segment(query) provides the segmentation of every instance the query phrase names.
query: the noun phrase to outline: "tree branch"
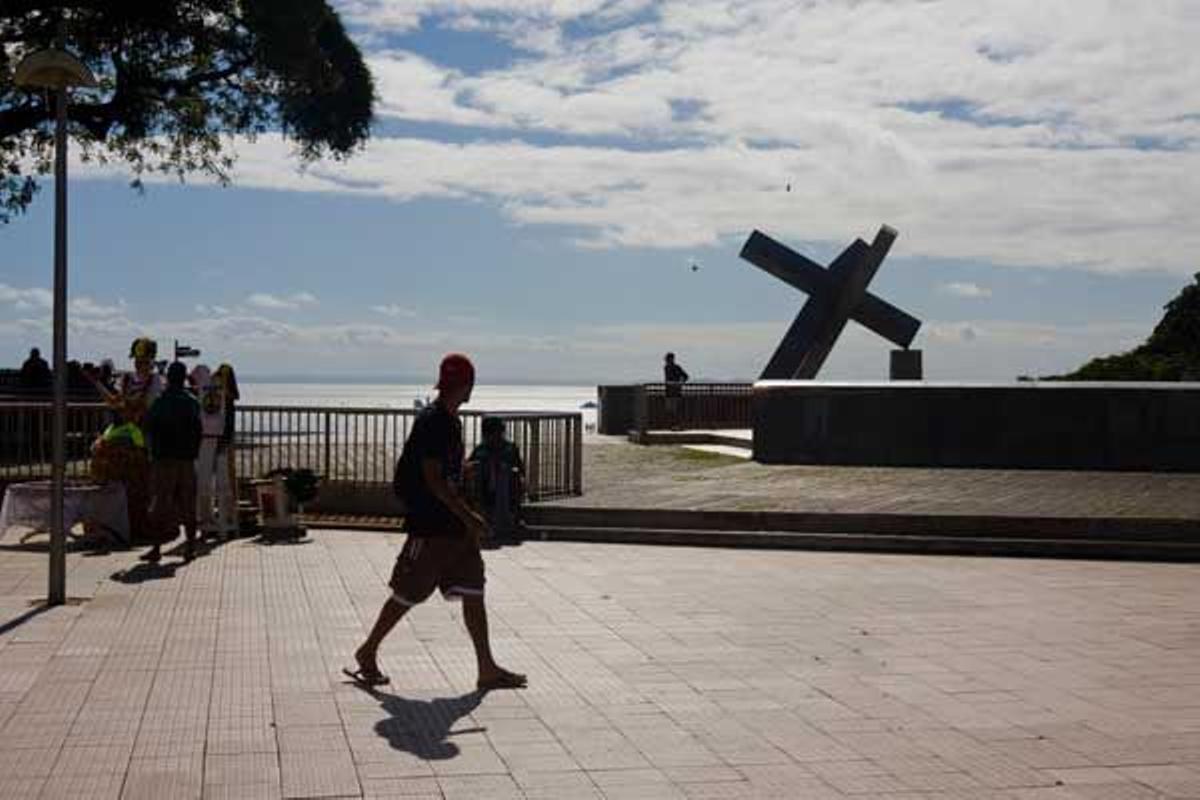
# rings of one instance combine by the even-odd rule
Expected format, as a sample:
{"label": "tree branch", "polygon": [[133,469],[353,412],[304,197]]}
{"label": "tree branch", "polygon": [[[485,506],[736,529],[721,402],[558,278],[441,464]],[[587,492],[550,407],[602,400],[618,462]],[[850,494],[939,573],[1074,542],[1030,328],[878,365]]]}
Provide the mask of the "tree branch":
{"label": "tree branch", "polygon": [[145,84],[164,91],[172,90],[178,92],[186,92],[209,83],[219,82],[241,72],[252,65],[254,61],[253,57],[247,56],[221,69],[196,73],[180,79],[169,79],[155,78],[147,80]]}
{"label": "tree branch", "polygon": [[19,134],[52,117],[49,107],[39,103],[29,103],[25,105],[11,108],[0,109],[0,139],[5,139]]}

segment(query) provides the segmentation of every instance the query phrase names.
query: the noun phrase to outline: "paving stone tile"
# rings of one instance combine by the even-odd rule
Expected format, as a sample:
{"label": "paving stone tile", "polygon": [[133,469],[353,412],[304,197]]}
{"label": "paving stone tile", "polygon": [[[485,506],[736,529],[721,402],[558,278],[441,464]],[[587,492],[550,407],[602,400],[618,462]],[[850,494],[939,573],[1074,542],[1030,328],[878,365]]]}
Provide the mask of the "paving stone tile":
{"label": "paving stone tile", "polygon": [[524,800],[524,794],[509,774],[485,775],[439,776],[437,780],[446,800],[473,800],[484,797],[500,800]]}
{"label": "paving stone tile", "polygon": [[126,774],[123,769],[117,772],[102,771],[73,774],[62,774],[56,773],[50,776],[42,788],[40,795],[34,794],[28,797],[39,797],[45,800],[116,800],[120,797]]}
{"label": "paving stone tile", "polygon": [[390,779],[363,779],[362,786],[364,800],[443,800],[444,795],[438,781],[433,778],[394,778]]}
{"label": "paving stone tile", "polygon": [[306,752],[280,752],[281,783],[284,797],[352,796],[360,794],[360,787],[354,765],[348,754],[338,753],[331,754],[310,751]]}
{"label": "paving stone tile", "polygon": [[203,791],[203,800],[281,800],[282,796],[281,790],[278,784],[250,783],[246,784],[205,784]]}
{"label": "paving stone tile", "polygon": [[62,748],[55,763],[54,774],[73,775],[93,773],[124,773],[128,767],[133,749],[132,741],[118,744],[94,745],[67,745]]}
{"label": "paving stone tile", "polygon": [[0,800],[26,800],[39,797],[41,791],[47,780],[45,777],[20,777],[0,772]]}
{"label": "paving stone tile", "polygon": [[279,785],[279,759],[275,753],[246,753],[227,755],[209,753],[205,756],[204,771],[204,783],[225,785],[266,784]]}
{"label": "paving stone tile", "polygon": [[49,749],[41,748],[24,748],[22,749],[8,749],[0,750],[0,777],[7,778],[43,778],[50,775],[60,752],[58,748]]}
{"label": "paving stone tile", "polygon": [[160,758],[133,759],[130,763],[121,795],[123,800],[152,800],[156,798],[201,798],[202,792],[203,760],[198,757],[164,757]]}

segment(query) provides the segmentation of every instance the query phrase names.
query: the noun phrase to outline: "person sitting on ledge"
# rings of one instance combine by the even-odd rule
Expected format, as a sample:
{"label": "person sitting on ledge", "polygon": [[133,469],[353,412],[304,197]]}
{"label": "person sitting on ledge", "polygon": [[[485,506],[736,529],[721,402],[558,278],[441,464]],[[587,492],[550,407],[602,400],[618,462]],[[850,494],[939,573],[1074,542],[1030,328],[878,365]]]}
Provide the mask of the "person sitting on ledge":
{"label": "person sitting on ledge", "polygon": [[519,450],[515,444],[505,439],[505,423],[500,417],[488,416],[482,422],[483,441],[474,448],[467,462],[467,484],[471,487],[470,496],[479,506],[488,522],[493,544],[515,543],[519,540],[517,533],[523,525],[521,518],[521,506],[523,498],[525,469]]}

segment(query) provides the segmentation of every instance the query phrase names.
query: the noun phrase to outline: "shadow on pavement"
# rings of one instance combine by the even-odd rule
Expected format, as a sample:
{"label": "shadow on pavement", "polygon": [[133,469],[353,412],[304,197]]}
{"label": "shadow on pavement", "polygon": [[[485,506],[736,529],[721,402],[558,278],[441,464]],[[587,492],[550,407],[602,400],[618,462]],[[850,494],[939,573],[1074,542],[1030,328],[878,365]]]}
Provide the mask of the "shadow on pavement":
{"label": "shadow on pavement", "polygon": [[139,584],[149,581],[173,578],[178,568],[184,564],[173,560],[168,563],[139,563],[127,569],[117,571],[110,576],[112,580],[126,584]]}
{"label": "shadow on pavement", "polygon": [[479,727],[451,730],[455,723],[475,710],[480,704],[485,692],[477,690],[458,697],[423,700],[409,699],[380,691],[364,689],[379,701],[390,717],[375,724],[375,731],[395,749],[407,752],[425,760],[445,760],[459,755],[459,747],[448,739],[453,735],[483,732],[487,728]]}
{"label": "shadow on pavement", "polygon": [[0,637],[43,613],[50,610],[52,607],[44,604],[39,605],[24,612],[9,620],[0,621]]}

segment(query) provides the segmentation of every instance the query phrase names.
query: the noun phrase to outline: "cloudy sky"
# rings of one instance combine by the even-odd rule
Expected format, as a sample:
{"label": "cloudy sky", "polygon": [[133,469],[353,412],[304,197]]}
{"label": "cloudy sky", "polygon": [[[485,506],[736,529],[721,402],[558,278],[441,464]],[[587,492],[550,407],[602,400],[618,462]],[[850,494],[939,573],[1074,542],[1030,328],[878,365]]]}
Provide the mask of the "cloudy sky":
{"label": "cloudy sky", "polygon": [[[297,167],[288,144],[272,136],[242,144],[235,187],[164,183],[134,194],[122,172],[77,167],[72,186],[72,357],[124,356],[132,335],[179,338],[252,374],[421,378],[449,348],[476,355],[483,381],[597,382],[654,378],[666,349],[674,350],[695,378],[754,378],[804,298],[736,257],[748,233],[756,227],[823,263],[886,222],[901,234],[871,290],[925,321],[917,340],[930,378],[980,380],[1067,370],[1087,358],[1133,346],[1148,334],[1165,304],[1200,268],[1200,50],[1200,5],[1192,0],[662,0],[335,0],[368,58],[379,86],[378,120],[368,149],[348,163]],[[47,350],[53,195],[47,189],[31,213],[0,230],[0,363],[14,364],[32,344]],[[885,378],[889,344],[852,324],[827,365],[826,378]]]}

